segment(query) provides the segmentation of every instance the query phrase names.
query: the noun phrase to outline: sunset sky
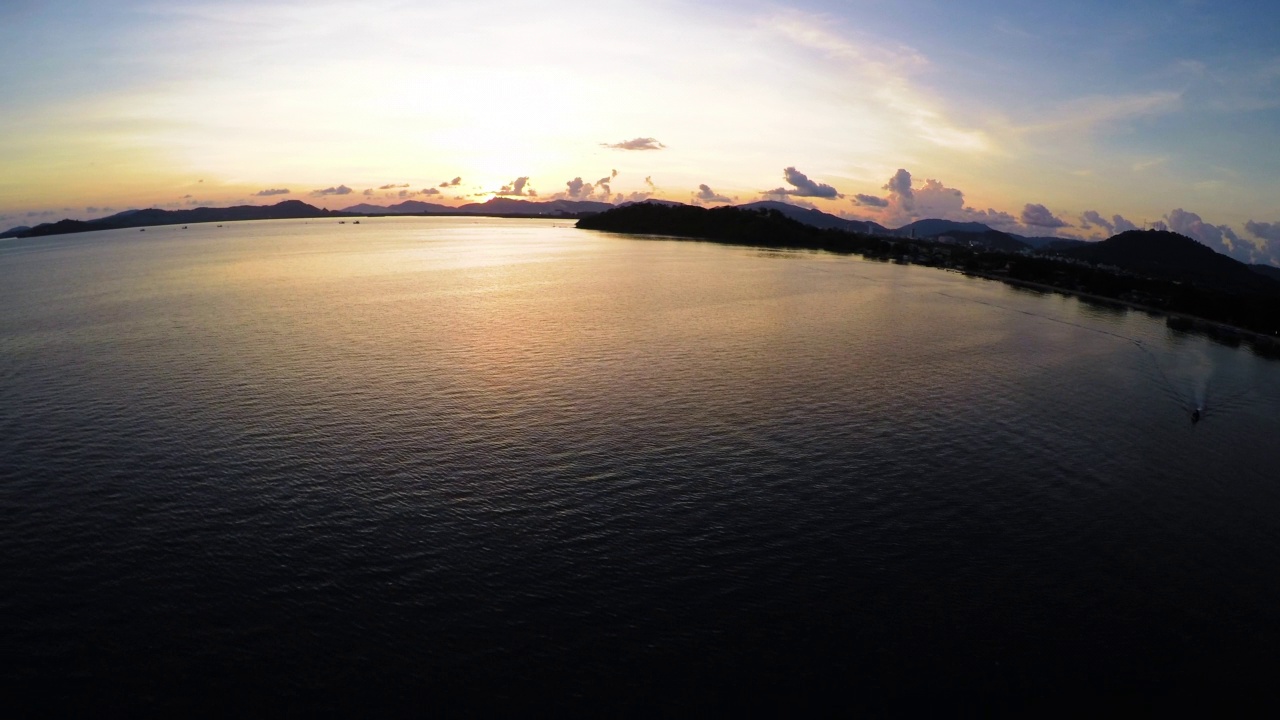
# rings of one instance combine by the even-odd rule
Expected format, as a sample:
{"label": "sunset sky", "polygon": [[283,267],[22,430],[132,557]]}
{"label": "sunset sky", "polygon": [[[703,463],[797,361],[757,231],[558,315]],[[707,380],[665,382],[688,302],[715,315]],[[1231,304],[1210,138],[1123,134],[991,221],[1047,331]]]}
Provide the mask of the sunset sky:
{"label": "sunset sky", "polygon": [[1107,237],[1114,228],[1161,222],[1245,260],[1280,262],[1280,7],[1262,3],[1161,0],[1054,2],[899,0],[776,2],[369,1],[138,2],[2,0],[0,9],[0,229],[69,217],[90,218],[129,208],[272,203],[293,198],[330,208],[414,199],[453,204],[486,200],[498,193],[616,200],[649,196],[708,204],[778,198],[895,227],[924,216],[975,219],[1020,234]]}

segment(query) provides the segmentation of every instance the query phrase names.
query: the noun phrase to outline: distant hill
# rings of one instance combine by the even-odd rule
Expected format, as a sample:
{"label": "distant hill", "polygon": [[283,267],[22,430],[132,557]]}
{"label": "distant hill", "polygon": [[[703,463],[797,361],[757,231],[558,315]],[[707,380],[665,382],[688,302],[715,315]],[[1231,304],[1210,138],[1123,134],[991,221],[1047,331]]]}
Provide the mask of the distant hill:
{"label": "distant hill", "polygon": [[[640,234],[673,236],[769,247],[808,247],[820,244],[822,238],[834,230],[818,228],[798,222],[775,210],[754,210],[728,206],[709,209],[690,205],[670,206],[653,203],[638,203],[580,219],[576,226],[583,229]],[[853,237],[843,232],[836,232],[843,237]]]}
{"label": "distant hill", "polygon": [[891,233],[900,237],[914,238],[922,240],[948,238],[959,244],[984,247],[988,249],[1011,253],[1026,250],[1034,245],[1021,236],[996,230],[982,223],[947,220],[934,218],[919,220],[899,228]]}
{"label": "distant hill", "polygon": [[489,215],[552,216],[573,215],[602,212],[614,208],[612,204],[603,202],[566,200],[536,201],[521,200],[507,197],[495,197],[483,203],[470,203],[454,209],[454,213]]}
{"label": "distant hill", "polygon": [[213,208],[205,207],[182,210],[172,210],[150,209],[127,211],[96,220],[84,221],[66,219],[53,223],[40,224],[21,233],[17,237],[32,237],[123,228],[248,220],[321,218],[344,216],[344,213],[318,208],[298,200],[288,200],[274,205],[264,206],[237,206],[225,208]]}
{"label": "distant hill", "polygon": [[31,229],[29,226],[17,226],[0,233],[0,239],[3,239],[20,237],[22,233]]}
{"label": "distant hill", "polygon": [[345,208],[342,212],[358,214],[415,214],[521,216],[575,216],[583,214],[596,213],[613,208],[612,204],[603,202],[564,200],[534,201],[503,197],[495,197],[483,203],[471,203],[456,207],[411,200],[388,206],[382,206],[364,203]]}
{"label": "distant hill", "polygon": [[444,205],[413,200],[408,200],[388,206],[382,206],[364,203],[341,209],[343,212],[357,214],[436,214],[456,212],[456,208]]}
{"label": "distant hill", "polygon": [[735,206],[744,210],[774,210],[791,219],[809,226],[824,229],[835,229],[872,234],[888,235],[892,234],[887,228],[874,222],[849,220],[814,209],[805,208],[778,201],[760,201],[747,204]]}
{"label": "distant hill", "polygon": [[1181,282],[1188,282],[1229,293],[1280,296],[1280,283],[1255,270],[1188,237],[1168,231],[1131,230],[1102,241],[1064,250],[1062,255],[1101,264],[1108,264],[1145,276]]}
{"label": "distant hill", "polygon": [[902,237],[911,237],[923,239],[935,237],[941,235],[953,235],[957,233],[970,233],[979,234],[995,231],[985,224],[974,222],[965,222],[941,219],[922,219],[898,228],[894,233]]}

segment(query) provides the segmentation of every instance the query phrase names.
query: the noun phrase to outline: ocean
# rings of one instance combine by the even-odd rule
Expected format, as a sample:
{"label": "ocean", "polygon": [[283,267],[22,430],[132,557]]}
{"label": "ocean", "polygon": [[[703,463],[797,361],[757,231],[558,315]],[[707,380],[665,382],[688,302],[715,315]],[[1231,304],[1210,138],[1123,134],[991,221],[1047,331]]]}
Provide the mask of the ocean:
{"label": "ocean", "polygon": [[579,231],[563,220],[373,218],[174,226],[0,242],[0,602],[9,698],[24,711],[264,711],[304,714],[514,712],[690,713],[693,709],[834,707],[889,715],[923,707],[980,712],[1274,700],[1280,656],[1280,364],[1175,328],[1140,311],[923,268],[841,256]]}

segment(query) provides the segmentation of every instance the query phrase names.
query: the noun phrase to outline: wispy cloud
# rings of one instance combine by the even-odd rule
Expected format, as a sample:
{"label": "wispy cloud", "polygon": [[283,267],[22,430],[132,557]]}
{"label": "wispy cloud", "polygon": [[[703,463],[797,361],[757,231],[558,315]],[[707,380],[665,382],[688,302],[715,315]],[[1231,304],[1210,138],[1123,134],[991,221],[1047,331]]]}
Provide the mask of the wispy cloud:
{"label": "wispy cloud", "polygon": [[929,60],[925,56],[911,48],[887,45],[867,40],[857,41],[833,31],[840,23],[826,16],[789,11],[765,19],[761,24],[790,42],[816,52],[842,64],[849,77],[855,77],[880,107],[894,113],[901,125],[911,130],[915,137],[941,147],[973,153],[989,152],[995,148],[990,136],[981,130],[964,127],[947,117],[940,101],[931,97],[911,80],[912,74],[929,66]]}
{"label": "wispy cloud", "polygon": [[353,192],[350,187],[342,185],[312,191],[310,195],[314,197],[335,196],[347,195]]}
{"label": "wispy cloud", "polygon": [[658,150],[665,149],[666,146],[654,138],[650,137],[638,137],[633,139],[617,143],[602,143],[603,147],[622,150]]}
{"label": "wispy cloud", "polygon": [[1102,126],[1145,117],[1153,117],[1174,112],[1182,108],[1182,93],[1171,91],[1153,91],[1145,93],[1117,95],[1095,95],[1077,98],[1047,110],[1042,118],[1014,128],[1018,131],[1031,134],[1089,130]]}
{"label": "wispy cloud", "polygon": [[264,189],[253,194],[256,196],[263,197],[281,195],[290,194],[290,190],[285,188],[271,188],[269,189]]}

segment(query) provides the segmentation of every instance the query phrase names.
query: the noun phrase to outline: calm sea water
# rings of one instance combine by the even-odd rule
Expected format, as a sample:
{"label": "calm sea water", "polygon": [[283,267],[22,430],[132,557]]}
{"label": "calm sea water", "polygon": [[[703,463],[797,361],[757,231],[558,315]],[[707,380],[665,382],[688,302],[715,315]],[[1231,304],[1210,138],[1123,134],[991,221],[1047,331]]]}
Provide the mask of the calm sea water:
{"label": "calm sea water", "polygon": [[0,243],[0,610],[8,687],[23,707],[431,711],[468,708],[677,710],[701,704],[828,702],[892,712],[920,704],[977,709],[1269,696],[1280,657],[1280,364],[1168,329],[1159,318],[932,270],[831,256],[592,233],[549,221],[385,218],[353,223],[281,221],[117,231]]}

